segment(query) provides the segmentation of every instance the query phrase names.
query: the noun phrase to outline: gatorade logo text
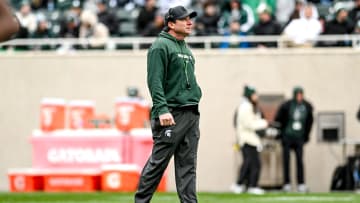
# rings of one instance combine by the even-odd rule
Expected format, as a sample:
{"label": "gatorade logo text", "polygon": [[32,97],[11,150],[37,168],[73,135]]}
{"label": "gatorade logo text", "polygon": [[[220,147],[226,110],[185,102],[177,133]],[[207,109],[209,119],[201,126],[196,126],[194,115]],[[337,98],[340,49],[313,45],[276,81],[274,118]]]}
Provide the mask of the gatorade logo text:
{"label": "gatorade logo text", "polygon": [[120,151],[119,153],[117,149],[111,148],[100,148],[96,149],[86,148],[52,148],[54,149],[50,149],[47,153],[47,158],[50,163],[106,163],[117,163],[121,162]]}

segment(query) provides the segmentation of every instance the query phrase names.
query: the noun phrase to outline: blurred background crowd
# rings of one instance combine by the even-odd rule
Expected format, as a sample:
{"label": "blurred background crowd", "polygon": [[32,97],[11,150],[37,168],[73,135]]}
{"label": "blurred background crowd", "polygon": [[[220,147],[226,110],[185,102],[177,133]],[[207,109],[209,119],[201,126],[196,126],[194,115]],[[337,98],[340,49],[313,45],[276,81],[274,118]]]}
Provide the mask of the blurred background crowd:
{"label": "blurred background crowd", "polygon": [[[311,41],[320,35],[349,34],[360,34],[360,0],[9,0],[21,24],[21,31],[17,38],[85,38],[94,39],[91,46],[96,47],[101,47],[106,39],[110,37],[137,36],[155,36],[162,30],[164,13],[171,7],[178,5],[182,5],[198,12],[198,16],[194,23],[194,36],[227,36],[266,35],[279,35],[292,40],[287,46],[315,46]],[[242,43],[234,45],[225,41],[218,46],[223,47],[277,47],[276,43],[272,42],[256,43],[257,44]],[[351,46],[347,41],[332,41],[330,42],[317,42],[316,46]]]}

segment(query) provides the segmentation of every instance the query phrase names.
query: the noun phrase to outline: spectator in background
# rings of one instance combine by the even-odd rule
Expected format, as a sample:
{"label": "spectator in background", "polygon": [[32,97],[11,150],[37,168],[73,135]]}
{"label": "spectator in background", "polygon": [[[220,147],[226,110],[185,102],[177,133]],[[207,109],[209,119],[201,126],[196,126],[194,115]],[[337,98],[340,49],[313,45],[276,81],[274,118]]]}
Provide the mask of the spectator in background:
{"label": "spectator in background", "polygon": [[297,185],[298,183],[297,192],[306,192],[309,190],[305,184],[304,174],[303,153],[303,147],[309,140],[310,132],[312,127],[313,121],[313,108],[311,104],[304,99],[304,90],[300,87],[295,87],[293,91],[293,98],[287,101],[281,105],[277,112],[275,119],[280,125],[281,133],[281,139],[283,150],[283,163],[284,181],[283,190],[287,192],[291,192],[290,175],[290,150],[294,150],[296,155],[297,179]]}
{"label": "spectator in background", "polygon": [[303,7],[300,11],[300,18],[306,17],[305,10],[310,7],[312,10],[312,16],[310,16],[314,19],[318,19],[319,18],[319,14],[317,8],[314,4],[310,3],[305,3]]}
{"label": "spectator in background", "polygon": [[216,4],[212,1],[208,1],[203,4],[203,14],[196,19],[196,35],[201,36],[218,35],[218,24],[220,17],[219,13],[218,12]]}
{"label": "spectator in background", "polygon": [[294,9],[290,15],[289,20],[288,18],[288,22],[287,24],[291,22],[291,21],[295,19],[299,19],[300,17],[300,13],[301,11],[304,7],[306,3],[306,0],[295,0],[295,5]]}
{"label": "spectator in background", "polygon": [[21,4],[20,9],[17,13],[16,11],[16,16],[18,19],[20,23],[21,27],[18,38],[27,38],[32,35],[35,31],[37,27],[37,24],[36,17],[32,12],[30,5],[28,1],[23,1]]}
{"label": "spectator in background", "polygon": [[288,23],[291,15],[295,8],[295,0],[277,0],[276,5],[276,11],[275,13],[276,19],[281,25],[283,27]]}
{"label": "spectator in background", "polygon": [[258,187],[258,182],[260,174],[261,168],[261,164],[259,152],[262,150],[262,144],[259,136],[255,131],[260,130],[267,128],[268,124],[266,120],[262,118],[261,113],[258,106],[258,98],[256,92],[254,88],[249,86],[245,86],[242,100],[237,110],[236,129],[236,133],[239,146],[240,146],[243,158],[243,162],[239,172],[238,178],[235,184],[232,185],[230,189],[236,194],[243,193],[248,185],[248,193],[257,194],[264,194],[264,190]]}
{"label": "spectator in background", "polygon": [[359,109],[357,113],[357,118],[360,122],[360,106]]}
{"label": "spectator in background", "polygon": [[92,12],[88,10],[84,10],[80,16],[81,24],[79,32],[79,37],[83,39],[84,41],[84,48],[97,49],[103,49],[106,47],[106,43],[109,37],[109,31],[107,27],[103,24],[99,22],[97,16]]}
{"label": "spectator in background", "polygon": [[[266,5],[262,4],[265,6],[259,6],[257,10],[259,17],[259,21],[254,27],[253,31],[255,35],[277,35],[281,34],[281,27],[279,23],[272,18],[271,13],[271,8]],[[258,47],[277,47],[277,43],[275,42],[260,42],[254,44]]]}
{"label": "spectator in background", "polygon": [[351,21],[355,23],[359,21],[360,19],[360,0],[354,0],[354,4],[355,3],[354,7],[349,13],[349,17],[351,20]]}
{"label": "spectator in background", "polygon": [[110,11],[109,10],[107,4],[108,0],[97,0],[97,15],[100,23],[103,23],[108,29],[111,36],[116,36],[118,35],[119,27],[119,22],[116,15]]}
{"label": "spectator in background", "polygon": [[246,34],[251,30],[255,23],[254,15],[251,9],[248,5],[244,4],[242,4],[241,0],[227,0],[224,5],[222,9],[222,14],[219,24],[220,22],[220,30],[221,28],[223,34],[230,33],[241,33]]}
{"label": "spectator in background", "polygon": [[136,22],[137,33],[140,35],[145,36],[144,30],[151,24],[153,24],[158,11],[158,9],[156,6],[156,0],[146,0],[146,2],[144,6],[142,7],[141,8],[138,16]]}
{"label": "spectator in background", "polygon": [[31,37],[34,38],[51,38],[54,36],[51,33],[51,32],[48,20],[47,21],[46,17],[42,14],[41,13],[37,15],[37,27],[35,31]]}
{"label": "spectator in background", "polygon": [[75,13],[68,13],[63,21],[61,22],[60,37],[65,38],[77,38],[79,37],[80,21],[80,17]]}
{"label": "spectator in background", "polygon": [[[38,14],[37,17],[37,27],[35,31],[31,37],[34,38],[50,38],[54,37],[53,33],[52,33],[50,25],[48,21],[44,15],[42,14]],[[50,50],[52,46],[48,45],[36,45],[31,49],[36,50]]]}
{"label": "spectator in background", "polygon": [[309,6],[312,10],[312,15],[311,17],[315,19],[318,19],[319,15],[317,9],[313,4],[309,3],[308,4],[306,0],[296,0],[295,7],[295,8],[291,15],[287,24],[291,22],[292,20],[301,18],[305,17],[305,12],[306,8],[309,9]]}
{"label": "spectator in background", "polygon": [[152,22],[146,26],[142,33],[143,36],[156,36],[162,31],[164,24],[164,19],[162,15],[158,14],[159,15],[156,15],[153,21],[154,22]]}
{"label": "spectator in background", "polygon": [[0,43],[9,39],[17,33],[20,27],[20,25],[17,19],[13,16],[10,6],[8,6],[6,1],[0,1],[0,28],[1,26],[0,35]]}
{"label": "spectator in background", "polygon": [[[242,4],[241,0],[230,0],[226,1],[222,9],[223,11],[222,15],[219,22],[220,34],[222,34],[229,37],[234,36],[244,36],[248,34],[252,28],[255,22],[254,16],[252,11],[250,7],[244,4]],[[220,45],[221,48],[235,47],[239,47],[244,48],[248,47],[248,43],[245,42],[241,43],[232,43],[231,38],[227,38],[231,41],[223,42]]]}
{"label": "spectator in background", "polygon": [[[73,5],[68,12],[66,12],[64,17],[61,21],[60,24],[60,28],[59,37],[64,38],[79,38],[80,26],[80,17],[82,10],[81,5]],[[62,43],[62,45],[58,48],[57,52],[64,52],[71,51],[75,49],[80,49],[80,45],[73,45],[66,43]]]}
{"label": "spectator in background", "polygon": [[321,24],[317,18],[316,20],[313,16],[313,9],[312,5],[306,5],[304,9],[304,17],[300,17],[299,19],[295,19],[293,20],[285,27],[284,32],[284,40],[287,42],[286,46],[291,47],[312,47],[316,39],[320,34],[322,30],[322,28]]}
{"label": "spectator in background", "polygon": [[[242,3],[248,5],[251,9],[254,16],[255,22],[258,22],[257,8],[261,5],[264,4],[270,7],[271,12],[275,11],[277,4],[277,0],[242,0]],[[273,15],[273,13],[270,14]]]}
{"label": "spectator in background", "polygon": [[[323,34],[326,35],[346,34],[350,34],[353,33],[354,27],[353,23],[348,19],[348,12],[345,8],[340,8],[335,14],[335,18],[331,20],[326,22]],[[321,43],[326,46],[343,46],[350,45],[350,42],[342,41],[330,41],[326,42]]]}

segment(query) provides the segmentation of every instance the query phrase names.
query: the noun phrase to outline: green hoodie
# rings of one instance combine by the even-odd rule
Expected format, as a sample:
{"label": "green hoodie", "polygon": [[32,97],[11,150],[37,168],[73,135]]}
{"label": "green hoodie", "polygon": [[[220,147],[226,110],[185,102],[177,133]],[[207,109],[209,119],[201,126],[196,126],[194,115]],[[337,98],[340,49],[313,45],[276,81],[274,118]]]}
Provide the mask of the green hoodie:
{"label": "green hoodie", "polygon": [[151,118],[156,118],[160,115],[169,112],[168,107],[180,107],[190,105],[196,105],[199,103],[201,96],[201,90],[197,83],[194,71],[195,60],[191,52],[187,46],[184,40],[178,40],[166,32],[162,31],[156,41],[153,43],[148,52],[147,59],[147,81],[149,90],[152,98],[153,106],[151,112]]}

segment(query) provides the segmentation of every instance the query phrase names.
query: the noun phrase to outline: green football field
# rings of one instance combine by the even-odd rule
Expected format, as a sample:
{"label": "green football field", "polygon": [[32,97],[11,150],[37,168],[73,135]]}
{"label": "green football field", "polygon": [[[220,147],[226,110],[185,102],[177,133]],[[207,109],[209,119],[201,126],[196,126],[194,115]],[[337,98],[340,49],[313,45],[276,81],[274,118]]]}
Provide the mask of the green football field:
{"label": "green football field", "polygon": [[[320,193],[298,194],[269,193],[265,195],[259,196],[244,194],[238,195],[227,193],[199,193],[199,203],[360,203],[360,194],[352,193]],[[133,203],[133,193],[57,193],[4,193],[0,193],[0,203]],[[157,193],[153,198],[152,203],[180,203],[175,193]]]}

